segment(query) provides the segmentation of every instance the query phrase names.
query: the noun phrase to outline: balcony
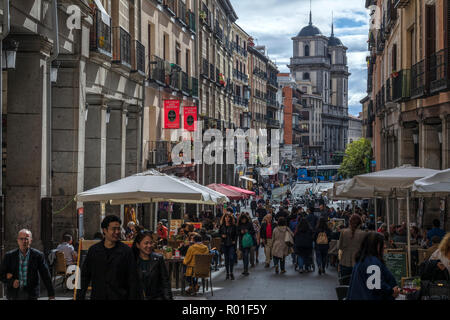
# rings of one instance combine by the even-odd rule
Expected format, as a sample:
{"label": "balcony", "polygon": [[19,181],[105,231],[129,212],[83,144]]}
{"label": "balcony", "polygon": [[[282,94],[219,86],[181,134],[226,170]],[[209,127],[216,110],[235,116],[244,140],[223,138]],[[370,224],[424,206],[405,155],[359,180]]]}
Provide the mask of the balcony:
{"label": "balcony", "polygon": [[168,77],[166,79],[166,71],[168,68],[168,63],[166,62],[162,59],[157,56],[153,55],[150,62],[150,70],[149,81],[151,81],[156,82],[159,86],[164,86],[169,84],[169,72],[167,72]]}
{"label": "balcony", "polygon": [[199,14],[200,22],[204,25],[211,31],[212,29],[212,12],[210,11],[205,3],[202,3],[202,8],[199,12]]}
{"label": "balcony", "polygon": [[198,79],[193,77],[189,78],[189,88],[190,96],[196,98],[198,98]]}
{"label": "balcony", "polygon": [[216,78],[215,77],[215,68],[213,64],[210,64],[210,78],[209,76],[210,81],[215,82]]}
{"label": "balcony", "polygon": [[[94,22],[91,28],[90,33],[90,51],[98,52],[108,57],[112,57],[111,27],[104,23],[102,19],[101,12],[96,8],[94,15]],[[110,21],[111,26],[111,18]]]}
{"label": "balcony", "polygon": [[187,14],[188,18],[188,26],[191,31],[195,33],[196,31],[196,18],[195,13],[190,10],[189,9]]}
{"label": "balcony", "polygon": [[226,79],[224,79],[222,74],[220,73],[218,68],[216,68],[216,74],[215,72],[216,78],[216,85],[221,86],[225,85],[224,84],[224,80]]}
{"label": "balcony", "polygon": [[279,120],[277,120],[271,117],[267,116],[266,115],[267,126],[271,127],[280,128],[280,124]]}
{"label": "balcony", "polygon": [[411,0],[395,0],[394,7],[397,8],[405,8],[409,5],[410,1]]}
{"label": "balcony", "polygon": [[267,73],[260,69],[256,67],[253,70],[253,74],[259,77],[264,80],[267,80]]}
{"label": "balcony", "polygon": [[448,48],[439,51],[434,54],[430,57],[430,65],[429,69],[430,75],[430,92],[432,94],[447,90],[450,88],[449,83],[450,85],[449,74],[449,52]]}
{"label": "balcony", "polygon": [[391,85],[391,80],[390,78],[386,80],[385,89],[385,102],[392,102],[392,98]]}
{"label": "balcony", "polygon": [[404,101],[409,99],[410,95],[410,90],[411,74],[409,69],[399,71],[396,75],[395,73],[392,79],[393,94],[392,99],[395,102]]}
{"label": "balcony", "polygon": [[137,72],[140,74],[145,76],[145,47],[137,40],[134,41],[133,54],[133,65],[132,72]]}
{"label": "balcony", "polygon": [[112,63],[117,63],[125,66],[131,69],[131,38],[130,34],[121,27],[116,27],[113,28],[114,38],[113,44],[114,42],[113,59]]}
{"label": "balcony", "polygon": [[209,61],[207,59],[203,58],[202,63],[202,69],[201,74],[204,78],[208,78],[209,76]]}
{"label": "balcony", "polygon": [[423,60],[412,66],[411,71],[411,99],[414,99],[423,96],[425,93],[425,60]]}
{"label": "balcony", "polygon": [[278,88],[278,86],[277,79],[275,78],[269,78],[267,82],[267,84],[271,85],[273,87]]}
{"label": "balcony", "polygon": [[149,157],[149,161],[152,165],[157,166],[164,165],[168,163],[168,153],[169,147],[168,149],[169,142],[167,141],[150,141],[149,144],[149,148],[151,156]]}
{"label": "balcony", "polygon": [[188,19],[187,15],[186,4],[181,0],[177,0],[177,20],[185,27],[189,26],[188,25]]}
{"label": "balcony", "polygon": [[291,65],[302,64],[320,64],[328,67],[329,65],[330,67],[330,61],[328,57],[324,56],[320,56],[314,57],[309,56],[307,57],[294,57],[290,59],[290,63]]}
{"label": "balcony", "polygon": [[181,67],[175,64],[171,64],[170,81],[170,88],[174,90],[181,91],[182,87],[182,74]]}
{"label": "balcony", "polygon": [[395,7],[393,1],[395,0],[387,0],[387,13],[386,11],[387,19],[387,31],[391,29],[395,24],[395,22],[397,19],[397,10]]}
{"label": "balcony", "polygon": [[215,23],[214,36],[221,42],[223,42],[223,31],[221,27],[220,26],[219,22],[216,19]]}
{"label": "balcony", "polygon": [[168,12],[171,16],[176,16],[176,0],[164,0],[163,5],[164,7]]}
{"label": "balcony", "polygon": [[185,96],[189,96],[190,95],[189,82],[189,78],[186,72],[182,71],[181,73],[180,71],[181,77],[181,90],[182,92]]}
{"label": "balcony", "polygon": [[377,44],[377,49],[376,53],[379,54],[380,54],[384,51],[385,43],[385,36],[384,27],[382,26],[380,30],[378,30],[376,42]]}

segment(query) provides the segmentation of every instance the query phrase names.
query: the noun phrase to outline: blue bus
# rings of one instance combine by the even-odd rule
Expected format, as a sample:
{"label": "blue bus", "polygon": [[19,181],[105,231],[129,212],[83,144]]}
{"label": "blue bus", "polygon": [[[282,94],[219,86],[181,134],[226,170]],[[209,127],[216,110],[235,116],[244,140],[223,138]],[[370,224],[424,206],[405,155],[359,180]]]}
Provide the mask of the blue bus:
{"label": "blue bus", "polygon": [[[337,181],[342,179],[342,177],[338,176],[338,171],[341,165],[322,165],[320,166],[303,166],[298,169],[298,181],[313,182],[318,180],[323,182],[328,181],[328,182]],[[317,176],[315,175],[317,171]]]}

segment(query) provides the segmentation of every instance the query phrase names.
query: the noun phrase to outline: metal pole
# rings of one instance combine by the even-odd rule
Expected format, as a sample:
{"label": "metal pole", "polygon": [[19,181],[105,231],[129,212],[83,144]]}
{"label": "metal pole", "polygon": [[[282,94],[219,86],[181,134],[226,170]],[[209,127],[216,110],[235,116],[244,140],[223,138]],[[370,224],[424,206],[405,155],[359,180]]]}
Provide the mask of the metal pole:
{"label": "metal pole", "polygon": [[374,201],[374,210],[375,212],[374,211],[375,223],[375,233],[377,230],[377,199],[375,196]]}
{"label": "metal pole", "polygon": [[410,229],[410,192],[411,191],[407,190],[406,202],[407,210],[407,251],[408,249],[407,255],[408,263],[407,276],[410,277],[411,275],[411,248]]}
{"label": "metal pole", "polygon": [[388,220],[386,220],[389,236],[390,238],[390,218],[389,201],[389,197],[386,197],[386,219]]}
{"label": "metal pole", "polygon": [[398,215],[397,220],[398,218],[398,223],[396,224],[401,225],[401,209],[400,202],[397,198],[398,208]]}

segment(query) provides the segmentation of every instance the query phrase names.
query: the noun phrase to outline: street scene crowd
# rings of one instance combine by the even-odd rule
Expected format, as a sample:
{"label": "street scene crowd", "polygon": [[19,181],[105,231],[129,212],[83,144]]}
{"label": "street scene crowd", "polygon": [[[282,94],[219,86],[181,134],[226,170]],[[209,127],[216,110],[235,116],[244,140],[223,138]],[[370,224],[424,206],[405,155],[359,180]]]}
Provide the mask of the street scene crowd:
{"label": "street scene crowd", "polygon": [[[189,286],[183,294],[196,297],[200,288],[199,277],[195,276],[196,257],[203,255],[209,256],[208,271],[219,270],[224,262],[226,280],[236,280],[234,269],[237,264],[243,263],[243,277],[251,276],[251,269],[262,262],[267,271],[282,275],[290,263],[299,274],[316,272],[320,275],[327,273],[329,268],[338,268],[338,283],[337,294],[351,300],[392,300],[404,293],[384,261],[383,254],[385,250],[406,242],[406,223],[388,226],[380,216],[375,222],[374,214],[365,206],[337,208],[322,195],[311,193],[309,189],[302,195],[295,197],[289,188],[282,202],[271,199],[271,186],[267,184],[254,188],[256,195],[248,199],[231,202],[215,211],[204,211],[200,215],[186,214],[184,222],[171,239],[166,219],[159,220],[156,232],[146,230],[136,221],[130,221],[124,228],[119,217],[111,215],[105,217],[101,225],[102,232],[94,235],[99,242],[90,247],[81,267],[80,288],[76,293],[76,299],[124,300],[133,299],[166,300],[173,299],[170,276],[163,252],[170,242],[177,256],[182,257],[182,272]],[[13,300],[37,299],[39,295],[39,275],[45,285],[49,298],[53,299],[55,295],[48,264],[52,265],[53,258],[49,257],[50,264],[41,252],[31,247],[32,233],[24,228],[18,235],[18,248],[6,254],[0,269],[0,280],[6,285],[7,298]],[[421,230],[415,226],[411,227],[411,242],[426,250],[427,256],[416,272],[424,280],[448,279],[450,268],[450,234],[441,229],[438,220],[434,220],[432,228]],[[62,252],[67,265],[77,264],[77,250],[70,234],[65,234],[62,242],[54,252]],[[380,271],[380,285],[374,289],[367,286],[368,279],[371,275],[366,271],[369,266],[377,266]],[[265,261],[259,261],[259,250],[264,251]],[[201,222],[201,229],[196,229],[192,222]],[[132,241],[131,248],[121,241]]]}

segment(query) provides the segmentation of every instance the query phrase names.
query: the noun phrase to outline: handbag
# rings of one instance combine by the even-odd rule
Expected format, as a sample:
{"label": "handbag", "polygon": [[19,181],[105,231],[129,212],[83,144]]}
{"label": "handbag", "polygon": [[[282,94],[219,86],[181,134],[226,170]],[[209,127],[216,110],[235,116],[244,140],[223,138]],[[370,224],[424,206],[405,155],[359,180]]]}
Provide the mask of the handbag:
{"label": "handbag", "polygon": [[294,242],[293,238],[291,234],[288,230],[289,229],[286,229],[285,236],[285,244],[290,248],[294,246]]}
{"label": "handbag", "polygon": [[[444,272],[439,272],[441,271],[437,266],[437,261],[429,261],[429,269],[433,268],[433,270],[427,270],[429,275],[431,275],[431,279],[427,279],[425,274],[421,277],[424,278],[427,280],[421,280],[421,296],[422,300],[450,300],[450,277],[448,271],[444,269]],[[435,280],[440,277],[442,279]]]}
{"label": "handbag", "polygon": [[237,256],[238,260],[242,260],[243,258],[242,252],[239,248],[236,253],[237,253]]}

